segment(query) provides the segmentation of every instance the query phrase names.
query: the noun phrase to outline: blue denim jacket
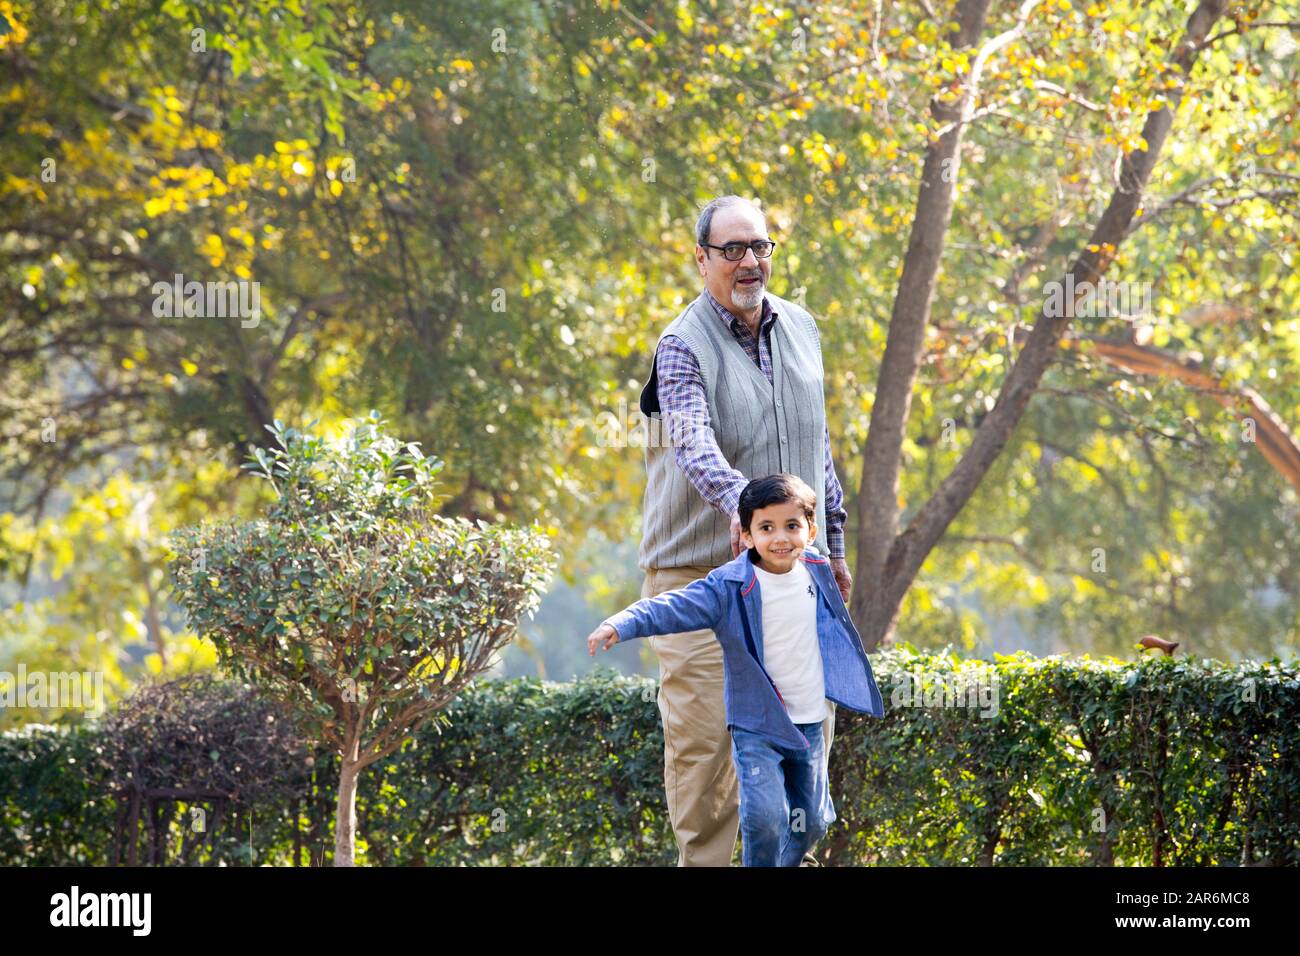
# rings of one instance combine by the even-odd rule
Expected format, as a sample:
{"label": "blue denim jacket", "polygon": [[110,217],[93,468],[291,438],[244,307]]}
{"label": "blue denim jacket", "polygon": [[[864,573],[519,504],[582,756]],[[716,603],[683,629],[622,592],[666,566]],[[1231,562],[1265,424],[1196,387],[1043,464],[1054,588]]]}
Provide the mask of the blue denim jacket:
{"label": "blue denim jacket", "polygon": [[[712,628],[723,649],[725,677],[724,692],[728,728],[735,726],[762,735],[778,746],[805,750],[810,744],[790,718],[786,706],[763,664],[762,598],[749,550],[704,577],[677,589],[639,601],[606,620],[617,632],[620,643],[636,638]],[[801,555],[818,589],[817,630],[824,674],[825,696],[840,706],[879,717],[884,715],[883,701],[866,654],[832,574],[828,560],[810,547]]]}

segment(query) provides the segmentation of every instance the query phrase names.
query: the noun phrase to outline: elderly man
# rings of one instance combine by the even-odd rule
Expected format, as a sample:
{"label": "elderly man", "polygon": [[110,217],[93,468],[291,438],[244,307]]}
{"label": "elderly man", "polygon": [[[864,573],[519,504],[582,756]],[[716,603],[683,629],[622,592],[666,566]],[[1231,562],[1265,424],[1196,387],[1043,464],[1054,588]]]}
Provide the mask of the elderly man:
{"label": "elderly man", "polygon": [[[646,574],[641,597],[650,597],[703,577],[741,552],[738,498],[749,479],[780,472],[795,473],[818,493],[816,548],[829,556],[835,579],[847,602],[851,579],[845,558],[843,493],[832,463],[823,399],[823,372],[818,329],[811,315],[796,304],[767,292],[773,249],[763,214],[754,204],[736,195],[710,200],[697,219],[695,257],[705,289],[662,333],[640,402],[642,414],[659,417],[670,440],[646,448],[647,484],[643,504],[643,534],[637,563]],[[702,630],[648,638],[660,662],[659,704],[665,739],[665,791],[682,866],[728,866],[732,862],[739,825],[739,800],[725,715],[723,654],[711,630]],[[824,732],[827,758],[833,737],[834,704],[828,700]]]}

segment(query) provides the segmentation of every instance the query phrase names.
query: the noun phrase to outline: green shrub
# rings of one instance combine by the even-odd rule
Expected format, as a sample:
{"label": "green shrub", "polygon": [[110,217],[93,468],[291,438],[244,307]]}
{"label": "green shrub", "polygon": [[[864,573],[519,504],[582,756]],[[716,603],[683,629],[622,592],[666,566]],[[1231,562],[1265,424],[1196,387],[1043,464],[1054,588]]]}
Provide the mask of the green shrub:
{"label": "green shrub", "polygon": [[[1185,865],[1300,864],[1300,672],[1296,661],[1228,664],[1167,658],[1132,663],[1013,655],[987,664],[901,648],[872,655],[887,711],[877,719],[838,709],[831,758],[831,790],[838,818],[819,851],[826,863],[842,865],[1153,865]],[[677,855],[664,803],[662,737],[653,681],[600,672],[566,685],[528,679],[476,682],[446,709],[447,726],[425,725],[398,752],[364,770],[358,805],[358,854],[367,863],[385,865],[673,865]],[[35,728],[0,738],[0,863],[107,863],[113,809],[94,797],[76,754],[94,748],[94,730],[71,735]],[[222,847],[222,859],[231,864],[328,862],[330,806],[338,776],[338,758],[321,750],[301,796],[255,808],[252,858]],[[901,693],[914,683],[942,688],[997,674],[997,708],[903,705]]]}

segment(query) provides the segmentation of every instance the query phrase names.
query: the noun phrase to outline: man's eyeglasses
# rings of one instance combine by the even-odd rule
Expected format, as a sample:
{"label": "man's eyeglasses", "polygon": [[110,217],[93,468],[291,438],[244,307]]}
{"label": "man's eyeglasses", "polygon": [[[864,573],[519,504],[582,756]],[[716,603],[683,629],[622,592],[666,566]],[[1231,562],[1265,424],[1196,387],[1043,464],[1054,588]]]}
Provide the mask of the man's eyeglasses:
{"label": "man's eyeglasses", "polygon": [[749,243],[739,242],[730,242],[720,246],[703,243],[701,245],[708,248],[721,250],[725,258],[729,261],[738,261],[743,258],[746,250],[750,248],[758,259],[770,257],[776,242],[769,240],[756,240]]}

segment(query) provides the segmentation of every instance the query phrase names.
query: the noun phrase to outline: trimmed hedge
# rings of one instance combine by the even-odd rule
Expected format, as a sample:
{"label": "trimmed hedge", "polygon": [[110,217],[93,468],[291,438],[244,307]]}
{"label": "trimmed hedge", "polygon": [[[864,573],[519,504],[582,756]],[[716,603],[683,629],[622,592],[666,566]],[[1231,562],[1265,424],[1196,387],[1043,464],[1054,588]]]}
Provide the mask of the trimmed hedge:
{"label": "trimmed hedge", "polygon": [[[902,647],[872,655],[887,714],[879,720],[838,709],[831,763],[831,789],[838,817],[818,854],[832,865],[1292,865],[1300,863],[1300,675],[1296,660],[1227,664],[1164,657],[1133,663],[1017,654],[988,664]],[[573,683],[545,684],[534,678],[477,683],[446,711],[450,726],[428,725],[398,754],[365,772],[358,797],[358,862],[379,865],[670,865],[677,859],[663,796],[661,730],[652,681],[601,672]],[[0,865],[105,865],[109,859],[116,807],[85,767],[93,766],[98,730],[32,727],[0,737]],[[246,807],[202,864],[295,865],[328,862],[338,759],[317,753],[306,790],[296,800]],[[997,690],[995,708],[972,692],[958,706],[953,691]]]}

